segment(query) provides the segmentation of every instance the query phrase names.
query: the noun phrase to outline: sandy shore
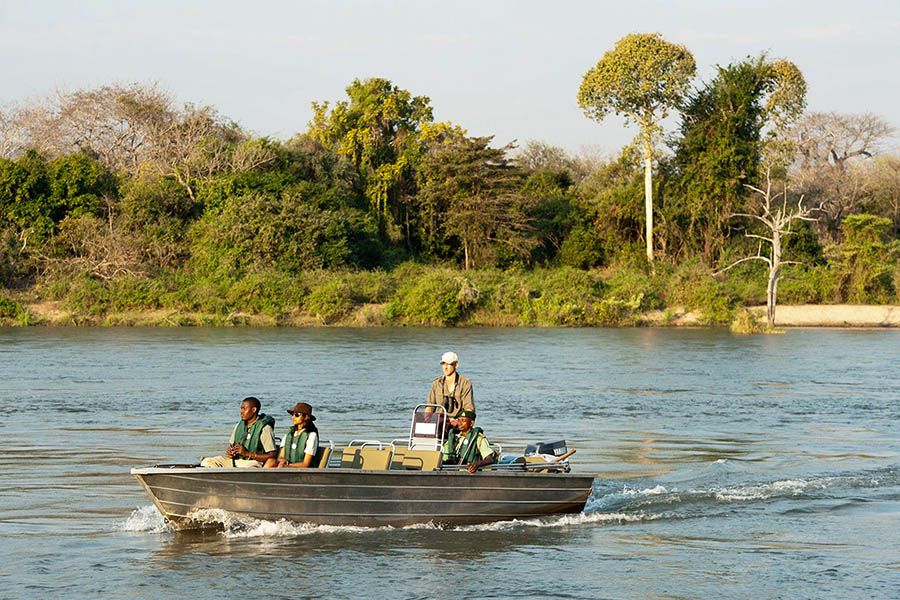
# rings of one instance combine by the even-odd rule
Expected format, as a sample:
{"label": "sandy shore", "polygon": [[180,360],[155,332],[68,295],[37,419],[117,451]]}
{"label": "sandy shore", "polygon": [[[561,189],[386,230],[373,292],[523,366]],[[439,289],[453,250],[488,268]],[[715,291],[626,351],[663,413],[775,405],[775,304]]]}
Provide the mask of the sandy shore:
{"label": "sandy shore", "polygon": [[[278,320],[262,315],[240,313],[224,316],[180,313],[168,310],[155,310],[114,313],[97,316],[77,315],[61,309],[58,302],[43,302],[24,305],[35,319],[32,323],[41,325],[102,326],[278,326],[313,327],[327,325],[317,319],[304,314],[291,315]],[[863,328],[900,328],[900,305],[781,305],[776,308],[776,327],[840,327]],[[640,316],[640,324],[653,327],[690,327],[703,326],[700,314],[675,307],[662,311],[652,311]],[[328,326],[367,327],[391,326],[384,315],[384,305],[363,305],[340,321]],[[476,326],[519,326],[514,318],[499,319],[496,315],[476,315],[470,324]],[[765,320],[766,306],[750,307],[762,324]]]}
{"label": "sandy shore", "polygon": [[[872,328],[900,328],[900,305],[842,305],[780,305],[776,307],[775,319],[777,327],[849,327]],[[648,322],[652,325],[695,326],[700,325],[700,315],[694,312],[671,310],[667,314],[662,311],[648,312]],[[759,317],[760,322],[764,323],[766,314],[766,306],[758,306],[749,308]]]}

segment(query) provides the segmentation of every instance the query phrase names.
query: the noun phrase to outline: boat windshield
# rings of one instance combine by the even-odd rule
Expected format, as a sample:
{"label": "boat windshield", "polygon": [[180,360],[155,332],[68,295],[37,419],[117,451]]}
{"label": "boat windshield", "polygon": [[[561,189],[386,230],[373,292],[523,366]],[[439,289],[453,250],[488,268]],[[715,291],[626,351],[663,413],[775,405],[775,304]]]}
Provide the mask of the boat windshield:
{"label": "boat windshield", "polygon": [[422,450],[440,450],[443,445],[446,429],[447,415],[443,407],[437,405],[423,404],[416,407],[413,414],[408,448]]}

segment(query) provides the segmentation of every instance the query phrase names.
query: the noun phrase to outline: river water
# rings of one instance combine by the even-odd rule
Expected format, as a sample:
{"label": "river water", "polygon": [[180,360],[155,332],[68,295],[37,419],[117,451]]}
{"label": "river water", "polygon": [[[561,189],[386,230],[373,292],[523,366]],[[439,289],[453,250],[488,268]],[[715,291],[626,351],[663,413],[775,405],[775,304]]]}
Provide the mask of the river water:
{"label": "river water", "polygon": [[[256,329],[29,328],[0,330],[0,425],[5,443],[0,459],[0,598],[197,598],[245,595],[256,598],[900,598],[900,331],[790,330],[785,335],[737,336],[721,330],[615,329]],[[323,439],[405,438],[413,405],[424,400],[442,352],[452,349],[460,355],[460,371],[473,379],[480,426],[508,451],[532,441],[564,438],[576,450],[572,470],[596,474],[593,494],[583,514],[445,530],[425,526],[403,529],[343,528],[232,520],[223,532],[176,534],[164,522],[128,470],[135,466],[188,461],[223,450],[243,397],[254,394],[277,419],[279,436],[288,425],[284,409],[303,399],[313,405]]]}

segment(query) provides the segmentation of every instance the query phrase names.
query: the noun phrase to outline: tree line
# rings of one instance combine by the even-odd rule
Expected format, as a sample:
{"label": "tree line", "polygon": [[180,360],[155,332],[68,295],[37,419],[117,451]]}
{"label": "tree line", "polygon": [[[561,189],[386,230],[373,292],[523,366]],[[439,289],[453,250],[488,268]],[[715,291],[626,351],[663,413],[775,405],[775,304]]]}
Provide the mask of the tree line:
{"label": "tree line", "polygon": [[[639,126],[636,141],[611,158],[574,154],[540,141],[499,146],[491,137],[470,136],[461,124],[434,121],[432,103],[383,78],[355,79],[340,100],[315,102],[307,130],[285,141],[255,136],[208,105],[182,105],[155,85],[110,85],[9,105],[0,110],[0,285],[12,289],[42,289],[66,281],[166,280],[168,287],[228,284],[270,272],[296,278],[320,270],[388,270],[407,263],[449,266],[463,271],[572,268],[673,273],[686,265],[714,280],[757,273],[743,258],[772,256],[758,242],[772,238],[763,217],[777,199],[801,217],[787,220],[779,246],[787,265],[774,276],[804,280],[828,301],[897,302],[900,223],[900,155],[885,152],[895,129],[878,115],[805,112],[806,83],[796,64],[762,54],[718,67],[710,81],[694,81],[695,65],[689,51],[654,34],[631,34],[621,40],[572,86],[587,116],[599,120],[611,113],[624,114]],[[669,113],[678,115],[678,129],[666,134],[659,120]]]}

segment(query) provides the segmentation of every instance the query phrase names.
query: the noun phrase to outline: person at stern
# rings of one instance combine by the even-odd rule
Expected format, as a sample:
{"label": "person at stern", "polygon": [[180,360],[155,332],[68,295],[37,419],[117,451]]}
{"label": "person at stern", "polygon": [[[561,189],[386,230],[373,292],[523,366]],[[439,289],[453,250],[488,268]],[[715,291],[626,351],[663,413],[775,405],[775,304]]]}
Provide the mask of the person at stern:
{"label": "person at stern", "polygon": [[448,437],[444,444],[443,451],[443,464],[467,465],[467,471],[472,474],[480,468],[494,463],[494,452],[491,447],[481,428],[474,426],[476,415],[474,411],[462,410],[458,415],[456,428],[449,431]]}

